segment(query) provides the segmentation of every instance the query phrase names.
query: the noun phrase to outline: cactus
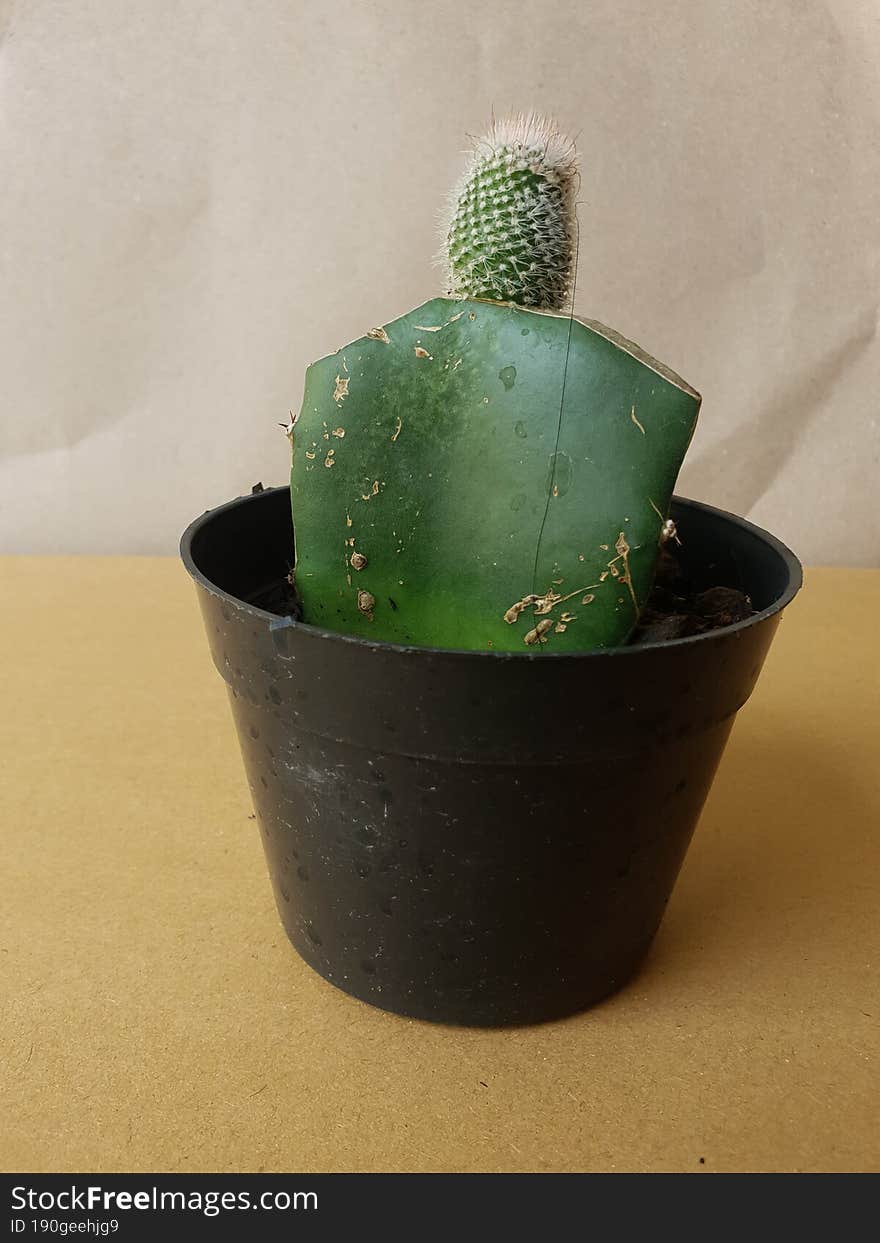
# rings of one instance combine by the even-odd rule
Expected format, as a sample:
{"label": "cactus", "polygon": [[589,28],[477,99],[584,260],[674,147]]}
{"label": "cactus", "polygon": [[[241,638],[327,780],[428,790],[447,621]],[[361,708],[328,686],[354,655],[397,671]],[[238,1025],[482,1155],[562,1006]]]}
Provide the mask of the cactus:
{"label": "cactus", "polygon": [[521,652],[576,651],[622,643],[633,628],[649,591],[672,489],[696,421],[700,398],[688,385],[625,339],[596,323],[555,313],[569,285],[572,263],[570,215],[574,164],[571,146],[552,129],[533,120],[500,126],[480,145],[454,205],[449,231],[450,297],[436,298],[310,366],[301,411],[290,424],[296,584],[306,622],[340,632],[415,646]]}
{"label": "cactus", "polygon": [[493,125],[491,132],[476,145],[467,171],[452,196],[446,239],[447,285],[450,294],[512,302],[527,307],[561,311],[568,296],[574,256],[575,219],[574,198],[577,163],[575,145],[552,124],[533,114]]}

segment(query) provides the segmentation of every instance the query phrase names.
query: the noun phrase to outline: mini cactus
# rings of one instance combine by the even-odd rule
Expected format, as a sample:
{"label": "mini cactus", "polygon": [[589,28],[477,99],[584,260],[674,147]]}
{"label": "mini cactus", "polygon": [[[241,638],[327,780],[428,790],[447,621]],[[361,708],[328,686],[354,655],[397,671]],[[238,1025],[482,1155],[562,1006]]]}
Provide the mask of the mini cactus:
{"label": "mini cactus", "polygon": [[446,233],[447,286],[450,294],[512,302],[527,307],[561,311],[567,301],[574,263],[576,222],[574,201],[577,166],[576,147],[552,124],[532,114],[494,125],[488,135],[477,143],[467,170],[452,197],[450,219]]}
{"label": "mini cactus", "polygon": [[436,298],[310,366],[301,410],[290,426],[296,582],[305,622],[348,634],[418,646],[530,653],[585,650],[622,643],[634,627],[650,588],[674,482],[696,422],[700,399],[692,387],[602,324],[560,314],[573,274],[574,147],[550,125],[532,117],[496,126],[478,146],[454,202],[448,232],[449,297]]}

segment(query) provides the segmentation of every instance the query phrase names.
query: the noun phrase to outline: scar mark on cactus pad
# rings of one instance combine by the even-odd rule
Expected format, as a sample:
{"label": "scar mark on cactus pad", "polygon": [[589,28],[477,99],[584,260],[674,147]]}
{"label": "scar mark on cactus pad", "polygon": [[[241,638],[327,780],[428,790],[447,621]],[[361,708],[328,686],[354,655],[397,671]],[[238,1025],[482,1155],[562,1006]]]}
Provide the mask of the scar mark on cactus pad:
{"label": "scar mark on cactus pad", "polygon": [[415,353],[416,357],[421,358],[426,358],[433,361],[433,356],[426,350],[420,346],[415,346]]}
{"label": "scar mark on cactus pad", "polygon": [[339,439],[344,438],[345,434],[345,429],[342,427],[338,427],[333,430],[331,434]]}
{"label": "scar mark on cactus pad", "polygon": [[503,615],[503,620],[509,624],[514,624],[525,609],[539,600],[539,596],[535,594],[531,594],[524,597],[511,606]]}
{"label": "scar mark on cactus pad", "polygon": [[395,430],[390,439],[392,442],[396,442],[399,436],[402,429],[402,418],[398,416]]}
{"label": "scar mark on cactus pad", "polygon": [[337,405],[341,405],[344,400],[349,394],[349,378],[338,375],[335,378],[335,386],[333,394],[333,399]]}
{"label": "scar mark on cactus pad", "polygon": [[378,327],[370,330],[366,335],[369,339],[376,340],[388,344],[392,342],[384,327]]}
{"label": "scar mark on cactus pad", "polygon": [[[557,604],[562,604],[583,592],[589,593],[595,588],[601,587],[607,578],[613,578],[621,585],[626,584],[636,612],[639,613],[639,603],[636,599],[629,573],[629,556],[631,549],[622,530],[614,545],[616,556],[611,558],[607,566],[599,576],[599,583],[590,583],[585,587],[579,587],[576,592],[571,592],[557,599]],[[594,595],[585,594],[580,603],[585,604],[593,604]],[[618,561],[623,561],[624,565],[623,574],[618,570]],[[608,544],[599,544],[599,547],[608,551]]]}
{"label": "scar mark on cactus pad", "polygon": [[545,637],[547,633],[554,625],[553,619],[548,617],[543,619],[531,630],[524,637],[524,641],[526,645],[542,644],[547,641]]}
{"label": "scar mark on cactus pad", "polygon": [[560,593],[555,592],[552,588],[543,596],[537,598],[534,611],[535,615],[542,615],[550,613],[552,610],[563,598]]}
{"label": "scar mark on cactus pad", "polygon": [[[565,603],[569,600],[583,593],[589,593],[593,588],[598,588],[601,584],[608,576],[608,570],[599,575],[599,582],[584,586],[563,596],[557,595],[551,607],[555,607],[556,604]],[[581,603],[586,604],[591,603],[595,597],[592,595],[584,595]],[[546,599],[553,594],[551,591],[548,596],[540,599]],[[540,610],[536,609],[536,613]]]}
{"label": "scar mark on cactus pad", "polygon": [[375,606],[375,598],[369,591],[359,590],[357,596],[357,608],[369,621],[373,621],[373,610]]}
{"label": "scar mark on cactus pad", "polygon": [[534,606],[534,616],[547,615],[564,598],[551,588],[544,596],[534,593],[525,596],[520,600],[514,603],[503,615],[503,620],[509,624],[514,624],[525,609]]}
{"label": "scar mark on cactus pad", "polygon": [[[628,587],[634,610],[637,615],[639,611],[639,604],[632,584],[628,557],[631,550],[623,532],[621,531],[615,544],[615,549],[619,558],[623,560],[624,566],[624,575],[620,576],[620,581],[625,583]],[[613,563],[609,563],[609,568],[612,568]]]}
{"label": "scar mark on cactus pad", "polygon": [[350,563],[352,568],[357,571],[362,571],[368,565],[368,559],[363,553],[357,552],[353,552],[350,558]]}
{"label": "scar mark on cactus pad", "polygon": [[362,495],[361,499],[366,502],[371,500],[371,499],[379,494],[380,489],[380,485],[379,481],[375,480],[372,485],[370,492]]}
{"label": "scar mark on cactus pad", "polygon": [[416,330],[428,332],[439,332],[444,328],[455,322],[463,316],[464,310],[453,316],[443,324],[433,326],[419,325],[413,325]]}
{"label": "scar mark on cactus pad", "polygon": [[646,435],[645,429],[636,416],[634,404],[631,409],[630,417],[635,426],[639,429],[642,435]]}

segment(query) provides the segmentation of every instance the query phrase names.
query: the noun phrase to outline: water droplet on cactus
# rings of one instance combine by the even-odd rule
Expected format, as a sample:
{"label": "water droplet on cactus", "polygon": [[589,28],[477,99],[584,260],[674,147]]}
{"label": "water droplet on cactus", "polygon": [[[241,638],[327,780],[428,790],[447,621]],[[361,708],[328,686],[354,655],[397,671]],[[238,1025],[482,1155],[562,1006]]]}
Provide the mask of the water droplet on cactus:
{"label": "water droplet on cactus", "polygon": [[516,435],[523,439],[527,438],[527,432],[523,420],[517,420],[514,429]]}

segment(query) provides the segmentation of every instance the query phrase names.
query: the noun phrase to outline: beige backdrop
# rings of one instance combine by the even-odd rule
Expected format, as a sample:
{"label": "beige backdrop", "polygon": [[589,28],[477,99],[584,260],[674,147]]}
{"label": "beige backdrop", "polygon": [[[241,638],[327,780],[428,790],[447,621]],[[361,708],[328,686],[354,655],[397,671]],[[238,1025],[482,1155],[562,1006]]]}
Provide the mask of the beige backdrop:
{"label": "beige backdrop", "polygon": [[171,552],[189,518],[252,485],[286,480],[288,447],[277,424],[300,399],[306,363],[435,293],[436,210],[460,166],[465,133],[480,128],[493,108],[538,106],[580,133],[583,167],[578,309],[621,330],[680,372],[705,395],[701,424],[678,490],[752,516],[788,540],[809,563],[880,564],[878,267],[880,203],[880,3],[876,0],[446,0],[442,3],[255,0],[0,0],[0,413],[0,546],[7,551]]}

